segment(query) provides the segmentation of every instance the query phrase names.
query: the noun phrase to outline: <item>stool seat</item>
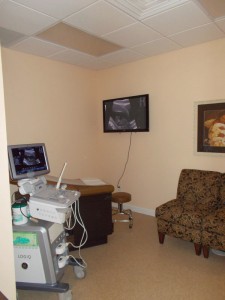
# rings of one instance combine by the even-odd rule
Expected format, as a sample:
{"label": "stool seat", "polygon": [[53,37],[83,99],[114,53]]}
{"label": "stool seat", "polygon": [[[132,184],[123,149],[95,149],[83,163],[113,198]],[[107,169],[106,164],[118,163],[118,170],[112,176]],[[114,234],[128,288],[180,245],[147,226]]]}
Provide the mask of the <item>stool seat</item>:
{"label": "stool seat", "polygon": [[132,211],[129,209],[123,209],[123,203],[126,203],[131,201],[131,194],[130,194],[126,192],[116,192],[112,194],[112,202],[119,204],[117,209],[113,208],[112,215],[120,214],[121,215],[126,215],[130,218],[128,220],[126,219],[120,219],[122,218],[116,219],[114,217],[113,222],[129,222],[129,228],[132,228],[133,224],[133,222]]}
{"label": "stool seat", "polygon": [[115,192],[117,193],[113,193],[112,196],[112,202],[117,203],[126,203],[131,201],[131,194],[130,194],[126,192]]}

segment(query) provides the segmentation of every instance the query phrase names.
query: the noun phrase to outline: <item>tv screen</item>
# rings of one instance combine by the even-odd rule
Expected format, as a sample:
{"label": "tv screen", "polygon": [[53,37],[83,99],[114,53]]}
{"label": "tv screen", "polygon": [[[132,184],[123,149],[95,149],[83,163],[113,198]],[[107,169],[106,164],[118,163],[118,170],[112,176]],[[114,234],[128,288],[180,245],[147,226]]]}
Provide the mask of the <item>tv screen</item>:
{"label": "tv screen", "polygon": [[140,95],[113,99],[103,100],[103,128],[104,132],[149,132],[149,94],[143,94],[145,95]]}
{"label": "tv screen", "polygon": [[8,148],[9,166],[11,178],[14,180],[18,180],[22,179],[31,178],[47,174],[50,172],[45,144],[41,143],[37,144],[31,144],[13,145],[9,145]]}

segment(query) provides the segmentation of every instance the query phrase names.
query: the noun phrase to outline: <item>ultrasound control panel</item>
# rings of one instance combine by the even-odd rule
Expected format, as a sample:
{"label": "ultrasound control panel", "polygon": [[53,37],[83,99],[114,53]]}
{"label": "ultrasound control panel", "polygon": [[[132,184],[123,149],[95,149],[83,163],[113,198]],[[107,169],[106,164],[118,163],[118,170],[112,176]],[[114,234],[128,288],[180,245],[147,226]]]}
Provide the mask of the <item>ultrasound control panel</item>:
{"label": "ultrasound control panel", "polygon": [[71,190],[57,190],[55,187],[47,186],[47,188],[38,193],[33,196],[32,195],[32,199],[38,199],[44,203],[50,205],[55,205],[59,208],[67,208],[67,207],[72,205],[78,199],[80,195],[80,193],[79,191]]}
{"label": "ultrasound control panel", "polygon": [[80,191],[68,190],[58,190],[54,187],[46,186],[46,189],[41,191],[30,197],[29,203],[30,215],[35,218],[44,220],[61,224],[63,224],[70,215],[71,213],[71,209],[72,205],[75,201],[79,200],[80,195]]}

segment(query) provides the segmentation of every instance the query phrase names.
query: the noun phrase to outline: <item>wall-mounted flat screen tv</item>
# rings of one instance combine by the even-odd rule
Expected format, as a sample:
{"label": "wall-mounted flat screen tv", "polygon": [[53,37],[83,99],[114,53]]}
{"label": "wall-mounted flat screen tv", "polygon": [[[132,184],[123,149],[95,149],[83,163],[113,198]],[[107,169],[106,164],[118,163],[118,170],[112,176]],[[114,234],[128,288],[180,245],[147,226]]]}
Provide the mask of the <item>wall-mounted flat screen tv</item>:
{"label": "wall-mounted flat screen tv", "polygon": [[113,99],[103,100],[103,128],[104,132],[149,132],[149,97],[148,93],[143,95],[132,96]]}

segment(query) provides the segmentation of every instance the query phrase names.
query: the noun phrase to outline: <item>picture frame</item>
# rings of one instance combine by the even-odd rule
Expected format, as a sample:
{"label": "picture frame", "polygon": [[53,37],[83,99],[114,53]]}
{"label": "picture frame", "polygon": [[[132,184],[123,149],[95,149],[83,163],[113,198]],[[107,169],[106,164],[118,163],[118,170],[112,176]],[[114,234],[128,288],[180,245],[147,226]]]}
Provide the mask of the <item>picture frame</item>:
{"label": "picture frame", "polygon": [[225,154],[225,100],[213,100],[215,101],[200,102],[196,102],[195,109],[196,107],[196,135],[197,133],[196,142],[197,153],[214,154],[221,154],[219,155]]}

